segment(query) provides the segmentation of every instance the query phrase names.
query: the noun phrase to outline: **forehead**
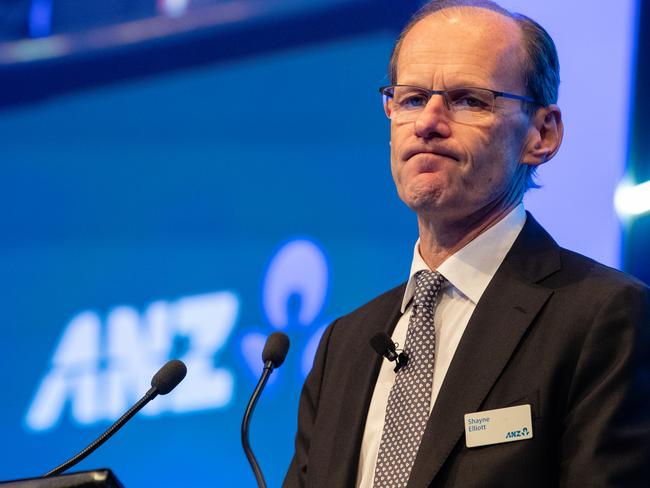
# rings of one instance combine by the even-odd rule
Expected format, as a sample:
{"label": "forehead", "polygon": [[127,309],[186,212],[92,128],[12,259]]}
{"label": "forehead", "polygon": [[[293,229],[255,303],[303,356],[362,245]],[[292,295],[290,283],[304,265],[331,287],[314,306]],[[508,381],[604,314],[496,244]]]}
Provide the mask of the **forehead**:
{"label": "forehead", "polygon": [[398,83],[407,84],[417,84],[426,83],[435,87],[466,82],[504,91],[523,88],[523,62],[525,58],[523,36],[519,27],[515,21],[496,12],[476,7],[458,7],[444,9],[429,15],[415,24],[404,38],[399,53],[397,64]]}

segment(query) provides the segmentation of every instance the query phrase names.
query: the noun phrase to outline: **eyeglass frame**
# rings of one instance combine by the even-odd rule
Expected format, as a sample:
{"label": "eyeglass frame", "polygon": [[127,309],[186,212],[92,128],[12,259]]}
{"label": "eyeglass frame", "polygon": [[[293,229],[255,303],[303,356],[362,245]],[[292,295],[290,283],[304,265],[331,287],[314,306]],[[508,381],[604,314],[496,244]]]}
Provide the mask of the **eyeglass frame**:
{"label": "eyeglass frame", "polygon": [[[389,97],[383,92],[389,88],[402,87],[418,88],[429,95],[427,102],[431,100],[432,96],[437,94],[442,96],[446,108],[451,111],[448,96],[449,91],[474,89],[483,90],[492,93],[494,96],[494,100],[499,97],[517,100],[541,106],[543,106],[543,104],[531,97],[513,94],[511,93],[479,87],[460,87],[447,90],[433,90],[415,85],[395,84],[380,87],[379,91],[382,96],[382,100],[384,107],[386,104],[383,99]],[[490,113],[494,113],[494,102],[493,104]],[[386,116],[390,119],[390,117],[385,109]]]}

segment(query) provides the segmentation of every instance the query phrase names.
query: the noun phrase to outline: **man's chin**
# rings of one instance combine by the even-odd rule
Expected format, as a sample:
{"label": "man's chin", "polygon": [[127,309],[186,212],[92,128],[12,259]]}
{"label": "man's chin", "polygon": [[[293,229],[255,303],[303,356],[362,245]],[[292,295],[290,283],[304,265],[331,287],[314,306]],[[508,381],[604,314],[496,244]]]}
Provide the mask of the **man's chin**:
{"label": "man's chin", "polygon": [[417,213],[426,213],[440,211],[444,205],[443,192],[440,188],[436,190],[431,190],[424,192],[416,192],[410,193],[401,197],[405,204],[412,210]]}

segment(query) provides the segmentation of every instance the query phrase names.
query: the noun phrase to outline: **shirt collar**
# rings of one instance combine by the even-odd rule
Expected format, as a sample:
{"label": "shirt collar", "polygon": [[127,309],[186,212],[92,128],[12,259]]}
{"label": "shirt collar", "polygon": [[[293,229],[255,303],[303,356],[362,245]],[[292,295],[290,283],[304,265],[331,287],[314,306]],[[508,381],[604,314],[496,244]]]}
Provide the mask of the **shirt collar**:
{"label": "shirt collar", "polygon": [[[437,269],[447,280],[453,286],[476,305],[522,229],[526,220],[526,215],[523,204],[521,203],[500,221],[482,233],[444,261]],[[415,292],[415,282],[414,275],[420,270],[431,270],[419,254],[419,238],[415,245],[410,273],[403,299],[401,312],[404,313]]]}

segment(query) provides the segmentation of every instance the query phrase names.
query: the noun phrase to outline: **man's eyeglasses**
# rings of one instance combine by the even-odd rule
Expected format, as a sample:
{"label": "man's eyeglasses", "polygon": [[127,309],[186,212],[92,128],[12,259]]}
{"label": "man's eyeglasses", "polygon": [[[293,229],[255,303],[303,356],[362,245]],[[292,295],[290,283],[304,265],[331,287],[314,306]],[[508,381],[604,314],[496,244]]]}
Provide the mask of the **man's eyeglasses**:
{"label": "man's eyeglasses", "polygon": [[485,122],[494,112],[495,101],[497,97],[502,97],[537,104],[535,100],[529,97],[481,88],[458,88],[447,90],[431,90],[417,86],[403,85],[382,86],[379,90],[383,98],[384,109],[388,118],[399,123],[404,123],[413,121],[418,117],[433,95],[441,95],[452,120],[459,123],[470,124]]}

